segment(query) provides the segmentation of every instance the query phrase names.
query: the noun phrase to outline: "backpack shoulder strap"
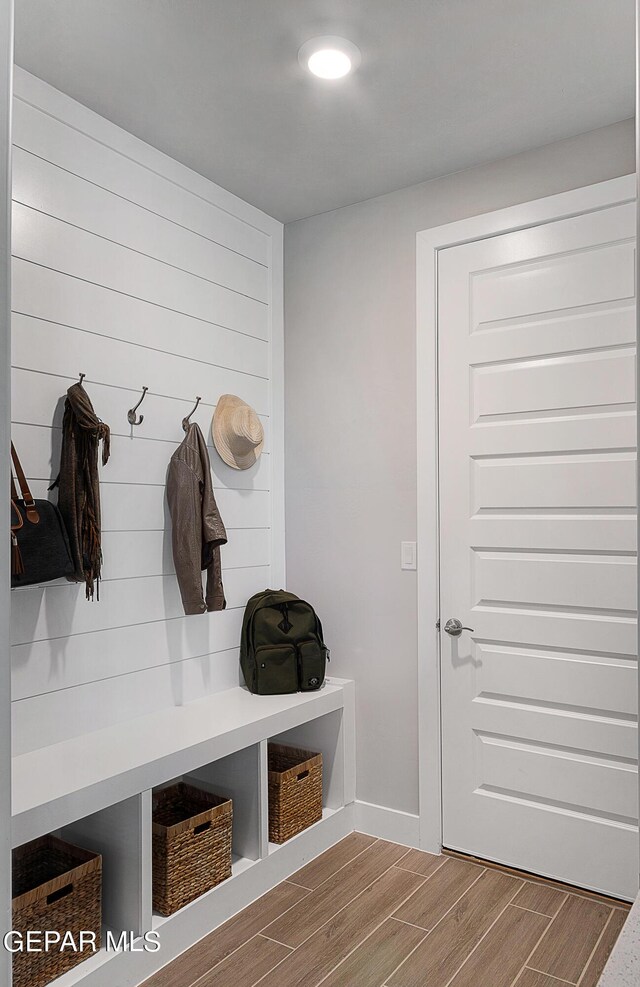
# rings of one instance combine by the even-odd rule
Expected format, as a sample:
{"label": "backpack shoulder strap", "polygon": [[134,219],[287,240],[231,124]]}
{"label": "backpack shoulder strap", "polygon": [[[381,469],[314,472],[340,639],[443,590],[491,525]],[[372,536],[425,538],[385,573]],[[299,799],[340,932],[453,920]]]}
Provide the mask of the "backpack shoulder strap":
{"label": "backpack shoulder strap", "polygon": [[257,612],[264,607],[268,605],[266,601],[278,591],[266,590],[252,596],[246,606],[243,619],[243,623],[241,635],[241,655],[247,655],[251,653],[251,636],[255,617]]}

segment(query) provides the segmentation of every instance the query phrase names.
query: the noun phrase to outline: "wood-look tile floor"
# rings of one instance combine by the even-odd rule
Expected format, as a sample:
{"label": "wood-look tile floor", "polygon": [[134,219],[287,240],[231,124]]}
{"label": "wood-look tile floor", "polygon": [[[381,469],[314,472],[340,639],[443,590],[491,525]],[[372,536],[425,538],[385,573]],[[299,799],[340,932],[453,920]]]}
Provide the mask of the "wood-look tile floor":
{"label": "wood-look tile floor", "polygon": [[314,987],[474,987],[595,987],[628,912],[624,905],[556,884],[527,879],[515,873],[452,856],[435,856],[354,832],[192,947],[146,982],[145,987]]}

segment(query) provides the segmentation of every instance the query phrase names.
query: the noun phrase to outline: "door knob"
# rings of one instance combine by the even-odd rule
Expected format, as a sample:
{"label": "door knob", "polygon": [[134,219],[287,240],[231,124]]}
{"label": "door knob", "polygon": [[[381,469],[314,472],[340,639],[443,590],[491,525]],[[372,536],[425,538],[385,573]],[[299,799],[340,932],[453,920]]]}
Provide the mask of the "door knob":
{"label": "door knob", "polygon": [[473,633],[475,629],[468,627],[464,627],[458,618],[449,618],[445,624],[444,629],[451,637],[457,637],[461,635],[463,630],[467,630]]}

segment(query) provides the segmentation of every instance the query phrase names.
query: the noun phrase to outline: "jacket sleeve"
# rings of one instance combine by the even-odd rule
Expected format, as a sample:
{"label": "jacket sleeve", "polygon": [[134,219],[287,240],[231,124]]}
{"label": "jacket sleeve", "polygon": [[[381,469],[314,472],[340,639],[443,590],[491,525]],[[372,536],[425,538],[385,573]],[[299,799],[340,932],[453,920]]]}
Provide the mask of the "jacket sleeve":
{"label": "jacket sleeve", "polygon": [[172,521],[172,543],[174,563],[185,614],[189,615],[204,613],[207,608],[203,594],[201,572],[202,536],[201,525],[201,495],[199,479],[187,464],[181,461],[171,462],[167,483],[167,498]]}
{"label": "jacket sleeve", "polygon": [[220,547],[217,543],[213,548],[211,561],[207,570],[207,580],[206,597],[207,611],[211,612],[221,610],[226,608],[226,600],[224,594],[222,579],[220,551]]}

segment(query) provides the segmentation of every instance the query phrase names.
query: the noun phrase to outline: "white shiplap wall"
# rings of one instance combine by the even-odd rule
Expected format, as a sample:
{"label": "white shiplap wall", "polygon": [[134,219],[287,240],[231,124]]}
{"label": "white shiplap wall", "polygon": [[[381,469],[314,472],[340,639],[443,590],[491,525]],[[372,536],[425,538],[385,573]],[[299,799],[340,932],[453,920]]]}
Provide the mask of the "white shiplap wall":
{"label": "white shiplap wall", "polygon": [[[11,126],[13,47],[13,2],[0,4],[0,510],[5,517],[8,510],[10,413],[9,402],[10,364],[10,238],[11,194],[10,185],[11,167],[10,138]],[[10,652],[9,629],[10,596],[9,587],[9,545],[6,539],[0,547],[0,839],[0,928],[10,929],[12,924],[11,786],[10,699]],[[0,958],[0,987],[8,987],[11,983],[12,957],[3,949]]]}
{"label": "white shiplap wall", "polygon": [[[282,430],[282,225],[24,72],[17,69],[14,100],[12,411],[12,434],[36,496],[43,496],[58,467],[64,394],[81,370],[97,414],[112,427],[112,455],[102,474],[104,574],[99,602],[86,603],[82,586],[64,583],[12,591],[12,707],[14,753],[22,753],[161,708],[194,699],[238,684],[238,644],[244,604],[251,593],[284,581]],[[265,452],[255,468],[241,473],[227,468],[209,444],[216,497],[230,540],[222,552],[227,611],[184,618],[173,569],[164,483],[169,458],[183,437],[180,421],[200,394],[203,400],[194,418],[207,436],[217,397],[224,392],[238,393],[260,413],[266,432]],[[150,389],[143,404],[144,424],[132,429],[125,416],[145,385]]]}

